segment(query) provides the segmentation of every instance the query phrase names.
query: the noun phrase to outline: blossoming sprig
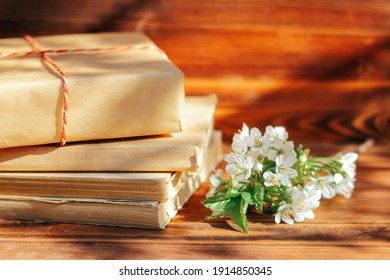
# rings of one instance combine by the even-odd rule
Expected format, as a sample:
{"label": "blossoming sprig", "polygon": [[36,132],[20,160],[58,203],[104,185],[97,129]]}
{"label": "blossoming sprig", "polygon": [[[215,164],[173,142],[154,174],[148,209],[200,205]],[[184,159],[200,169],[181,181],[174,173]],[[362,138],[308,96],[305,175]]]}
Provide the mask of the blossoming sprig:
{"label": "blossoming sprig", "polygon": [[310,150],[304,149],[300,144],[295,150],[293,141],[288,141],[288,134],[285,128],[280,126],[267,126],[263,135],[258,128],[250,128],[244,123],[241,130],[234,135],[231,148],[231,153],[225,156],[226,166],[225,170],[230,179],[222,179],[223,170],[218,170],[210,176],[211,187],[206,199],[202,202],[204,206],[212,210],[212,214],[207,218],[211,219],[229,216],[236,227],[247,234],[248,230],[246,213],[250,208],[260,212],[270,212],[274,214],[276,223],[284,222],[290,224],[301,222],[306,218],[313,219],[314,214],[313,210],[319,206],[321,198],[330,199],[339,194],[349,199],[353,191],[355,178],[357,154],[353,153],[342,154],[334,157],[310,157]]}

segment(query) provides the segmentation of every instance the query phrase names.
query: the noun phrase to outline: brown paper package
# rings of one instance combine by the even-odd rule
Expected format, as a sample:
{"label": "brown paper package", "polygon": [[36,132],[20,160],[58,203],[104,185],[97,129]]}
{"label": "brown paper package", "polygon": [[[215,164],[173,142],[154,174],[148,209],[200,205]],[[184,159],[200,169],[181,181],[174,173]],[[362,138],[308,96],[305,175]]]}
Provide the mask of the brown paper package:
{"label": "brown paper package", "polygon": [[[167,57],[164,53],[154,50],[125,50],[103,51],[91,51],[69,52],[56,54],[48,53],[51,59],[68,75],[69,85],[69,107],[67,137],[67,142],[101,139],[108,139],[137,136],[143,136],[183,131],[184,75]],[[0,39],[0,148],[43,144],[61,142],[63,96],[60,79],[46,67],[38,54],[26,56],[1,57],[1,54],[32,51],[30,45],[22,38]],[[131,32],[129,33],[104,33],[63,35],[39,37],[34,38],[42,50],[52,49],[109,48],[113,46],[139,45],[156,46],[145,34]]]}

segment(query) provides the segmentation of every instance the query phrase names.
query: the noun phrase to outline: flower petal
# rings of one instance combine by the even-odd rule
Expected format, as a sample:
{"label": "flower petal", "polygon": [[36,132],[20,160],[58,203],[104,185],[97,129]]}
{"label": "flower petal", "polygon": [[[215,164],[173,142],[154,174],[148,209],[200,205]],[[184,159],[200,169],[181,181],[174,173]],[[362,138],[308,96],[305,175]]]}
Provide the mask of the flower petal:
{"label": "flower petal", "polygon": [[281,212],[277,212],[275,216],[275,223],[278,224],[281,222]]}
{"label": "flower petal", "polygon": [[305,217],[309,219],[314,219],[315,217],[315,215],[313,211],[311,210],[309,212],[308,210],[305,214]]}
{"label": "flower petal", "polygon": [[267,155],[268,159],[272,160],[276,160],[275,159],[277,155],[277,151],[273,149],[269,149]]}
{"label": "flower petal", "polygon": [[300,222],[304,221],[305,217],[305,214],[301,212],[297,212],[299,213],[295,213],[294,218],[294,219],[296,222]]}
{"label": "flower petal", "polygon": [[235,154],[228,154],[224,156],[224,158],[225,162],[229,163],[233,163],[237,161],[236,160]]}
{"label": "flower petal", "polygon": [[286,223],[292,225],[294,224],[294,219],[292,219],[288,214],[284,214],[283,212],[282,216],[282,220]]}
{"label": "flower petal", "polygon": [[211,175],[209,179],[211,184],[213,185],[211,186],[218,187],[220,185],[220,181],[219,177],[215,174],[212,174],[214,175]]}
{"label": "flower petal", "polygon": [[288,186],[288,185],[290,181],[289,182],[289,178],[286,174],[282,174],[281,177],[281,184],[284,186]]}
{"label": "flower petal", "polygon": [[358,154],[356,153],[348,153],[344,155],[341,158],[342,161],[344,162],[348,162],[352,163],[356,161],[358,158]]}
{"label": "flower petal", "polygon": [[233,176],[237,174],[238,170],[237,166],[234,164],[228,164],[225,169],[226,171],[229,175],[233,175]]}
{"label": "flower petal", "polygon": [[286,167],[291,167],[295,164],[297,160],[295,156],[286,156],[288,157],[284,157],[284,159],[283,166]]}

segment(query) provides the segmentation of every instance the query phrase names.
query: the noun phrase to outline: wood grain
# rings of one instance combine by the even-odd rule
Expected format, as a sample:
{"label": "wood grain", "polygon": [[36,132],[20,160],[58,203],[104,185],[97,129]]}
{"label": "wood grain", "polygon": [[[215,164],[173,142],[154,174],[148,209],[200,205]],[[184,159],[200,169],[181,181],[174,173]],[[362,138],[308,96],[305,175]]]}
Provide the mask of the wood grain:
{"label": "wood grain", "polygon": [[331,155],[342,150],[352,150],[368,139],[375,139],[375,145],[360,157],[358,163],[356,189],[351,199],[338,198],[323,202],[316,212],[316,219],[291,226],[284,224],[276,225],[270,215],[250,215],[249,235],[244,235],[232,230],[224,220],[209,222],[203,218],[210,213],[200,204],[210,185],[205,182],[164,231],[62,224],[52,224],[0,220],[0,259],[390,259],[390,165],[389,161],[390,117],[390,2],[382,0],[368,1],[327,1],[323,0],[303,1],[236,1],[230,0],[190,1],[182,0],[138,1],[112,0],[108,1],[84,0],[76,5],[65,0],[53,1],[42,0],[28,1],[0,0],[0,37],[13,37],[29,33],[33,35],[136,30],[145,32],[163,49],[186,76],[186,95],[201,95],[217,93],[219,100],[216,115],[216,127],[223,131],[227,152],[233,134],[243,123],[263,129],[267,124],[286,125],[292,140],[300,142],[317,154]]}
{"label": "wood grain", "polygon": [[[376,145],[360,157],[358,163],[356,189],[351,199],[347,200],[341,197],[323,203],[316,211],[316,219],[291,226],[286,224],[275,224],[271,215],[249,215],[250,224],[248,236],[232,230],[224,220],[205,222],[204,217],[209,214],[208,210],[201,207],[200,203],[208,189],[208,184],[204,184],[174,219],[165,230],[150,230],[62,224],[51,224],[16,221],[0,221],[0,238],[1,258],[6,259],[215,259],[388,259],[390,255],[390,226],[389,211],[390,187],[388,180],[390,173],[390,164],[382,159],[390,155],[388,146]],[[344,147],[327,144],[307,143],[314,153],[331,154]],[[353,149],[354,145],[345,146],[345,150]]]}

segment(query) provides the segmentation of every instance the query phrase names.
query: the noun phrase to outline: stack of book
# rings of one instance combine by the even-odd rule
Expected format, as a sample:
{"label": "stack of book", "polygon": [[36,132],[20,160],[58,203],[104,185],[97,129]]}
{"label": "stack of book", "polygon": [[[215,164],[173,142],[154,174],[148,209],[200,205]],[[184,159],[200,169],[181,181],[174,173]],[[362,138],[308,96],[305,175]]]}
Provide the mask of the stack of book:
{"label": "stack of book", "polygon": [[[149,135],[140,134],[136,136],[68,142],[63,148],[56,144],[17,145],[0,149],[0,218],[56,222],[151,228],[165,228],[172,219],[205,180],[222,159],[222,133],[214,129],[214,115],[217,103],[216,95],[185,97],[180,121],[186,128],[178,131]],[[142,124],[142,118],[137,121]]]}
{"label": "stack of book", "polygon": [[108,225],[153,228],[164,228],[203,182],[207,179],[208,175],[222,159],[222,141],[221,132],[213,129],[213,118],[216,102],[215,96],[186,97],[186,117],[188,128],[184,131],[167,135],[151,136],[141,138],[72,143],[60,148],[56,145],[44,145],[3,149],[0,157],[0,218]]}

